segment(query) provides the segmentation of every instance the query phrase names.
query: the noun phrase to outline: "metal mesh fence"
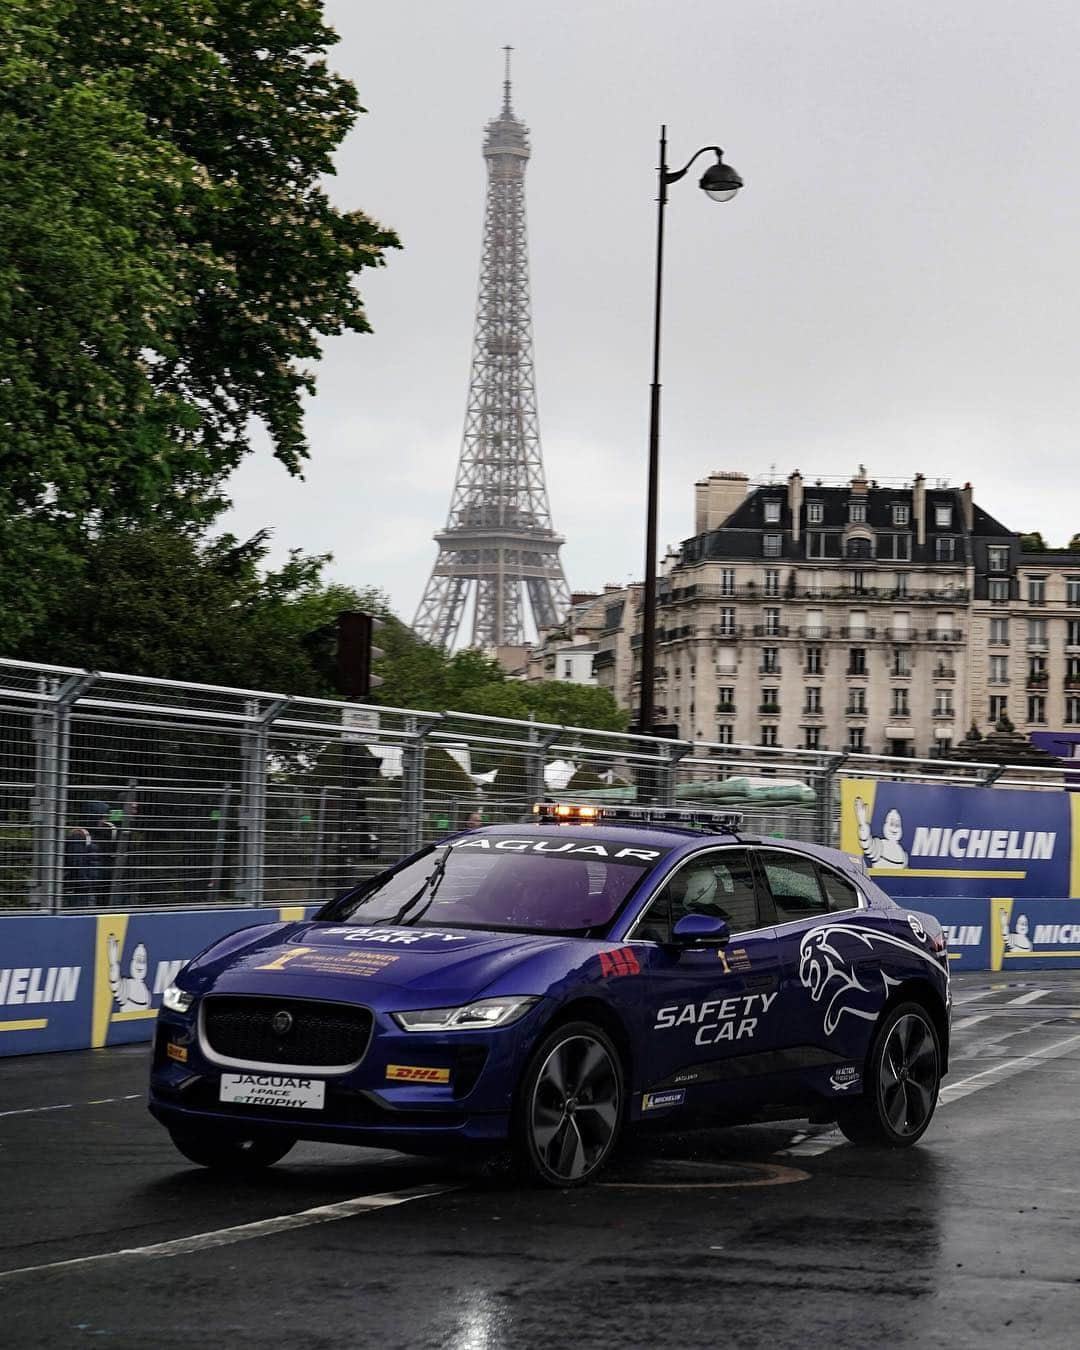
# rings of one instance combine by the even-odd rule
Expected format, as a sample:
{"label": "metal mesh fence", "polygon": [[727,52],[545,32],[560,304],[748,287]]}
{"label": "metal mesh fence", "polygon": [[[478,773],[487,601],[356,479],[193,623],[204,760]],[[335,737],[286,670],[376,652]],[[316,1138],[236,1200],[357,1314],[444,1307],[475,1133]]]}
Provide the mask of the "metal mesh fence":
{"label": "metal mesh fence", "polygon": [[828,843],[838,838],[839,784],[845,776],[900,781],[1061,789],[1065,773],[1055,769],[683,742],[535,722],[380,707],[0,660],[0,910],[8,912],[313,903],[326,899],[424,843],[471,825],[519,821],[543,796],[603,802],[722,807],[743,812],[750,832]]}

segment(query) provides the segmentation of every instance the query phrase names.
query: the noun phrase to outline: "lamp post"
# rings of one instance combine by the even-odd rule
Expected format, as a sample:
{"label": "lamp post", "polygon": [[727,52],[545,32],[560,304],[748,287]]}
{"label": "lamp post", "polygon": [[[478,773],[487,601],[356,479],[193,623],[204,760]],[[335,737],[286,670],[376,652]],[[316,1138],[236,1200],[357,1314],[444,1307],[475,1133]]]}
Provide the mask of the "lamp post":
{"label": "lamp post", "polygon": [[665,210],[668,198],[668,187],[683,178],[701,154],[715,153],[717,162],[706,169],[698,184],[711,200],[729,201],[743,185],[742,179],[732,167],[724,163],[722,150],[717,145],[700,148],[681,169],[672,171],[668,169],[666,127],[662,125],[659,144],[657,245],[656,254],[652,372],[650,400],[649,449],[643,622],[641,653],[641,683],[639,729],[644,734],[651,733],[655,720],[655,644],[660,393],[660,354]]}

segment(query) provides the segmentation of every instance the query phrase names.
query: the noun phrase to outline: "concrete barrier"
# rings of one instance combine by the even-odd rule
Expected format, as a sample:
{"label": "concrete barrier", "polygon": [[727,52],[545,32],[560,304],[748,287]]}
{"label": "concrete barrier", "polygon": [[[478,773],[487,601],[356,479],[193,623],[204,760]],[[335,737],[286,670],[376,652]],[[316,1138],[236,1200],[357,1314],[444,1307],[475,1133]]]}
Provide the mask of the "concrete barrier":
{"label": "concrete barrier", "polygon": [[85,916],[41,916],[0,918],[0,1056],[100,1047],[150,1039],[162,993],[185,963],[219,938],[237,930],[263,924],[302,919],[315,912],[315,906],[274,908],[118,913],[103,913]]}

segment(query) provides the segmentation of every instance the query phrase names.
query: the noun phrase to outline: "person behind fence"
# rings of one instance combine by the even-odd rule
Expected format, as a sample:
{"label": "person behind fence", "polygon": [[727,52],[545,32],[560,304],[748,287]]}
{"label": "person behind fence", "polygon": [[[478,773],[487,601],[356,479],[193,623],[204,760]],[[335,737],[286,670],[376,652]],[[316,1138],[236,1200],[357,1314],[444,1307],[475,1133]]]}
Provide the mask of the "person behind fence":
{"label": "person behind fence", "polygon": [[117,851],[118,827],[110,818],[110,809],[107,801],[95,800],[87,804],[87,828],[97,847],[99,858],[101,903],[107,903],[111,888],[111,879]]}
{"label": "person behind fence", "polygon": [[65,840],[64,863],[64,885],[66,897],[70,903],[82,906],[91,906],[99,903],[102,880],[102,867],[100,850],[90,830],[83,826],[72,826],[67,832]]}

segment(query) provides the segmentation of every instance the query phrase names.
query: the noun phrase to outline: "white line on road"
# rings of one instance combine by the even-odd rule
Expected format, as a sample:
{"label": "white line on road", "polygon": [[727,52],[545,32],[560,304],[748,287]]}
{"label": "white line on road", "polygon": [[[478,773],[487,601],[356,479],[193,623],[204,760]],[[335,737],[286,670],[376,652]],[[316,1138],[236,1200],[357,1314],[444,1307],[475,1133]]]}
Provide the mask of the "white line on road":
{"label": "white line on road", "polygon": [[991,1011],[961,1019],[953,1024],[952,1031],[956,1031],[968,1028],[989,1019],[995,1015]]}
{"label": "white line on road", "polygon": [[[943,1087],[939,1097],[939,1108],[973,1093],[996,1084],[1036,1066],[1042,1062],[1063,1056],[1074,1046],[1080,1045],[1080,1033],[1027,1055],[992,1067]],[[836,1128],[810,1137],[796,1137],[797,1141],[788,1147],[777,1151],[776,1156],[794,1156],[798,1157],[817,1156],[847,1142],[844,1135]]]}
{"label": "white line on road", "polygon": [[0,1118],[55,1111],[75,1109],[78,1105],[95,1105],[143,1099],[144,1093],[136,1093],[123,1096],[92,1100],[85,1103],[70,1103],[0,1111]]}
{"label": "white line on road", "polygon": [[1035,1001],[1048,995],[1050,991],[1047,989],[1035,989],[1007,1001],[1008,1006],[1026,1005]]}
{"label": "white line on road", "polygon": [[368,1195],[295,1213],[141,1247],[124,1249],[28,1267],[0,1271],[0,1281],[11,1277],[57,1270],[82,1268],[125,1257],[154,1258],[182,1255],[274,1235],[282,1232],[350,1217],[354,1215],[402,1204],[415,1199],[429,1198],[461,1188],[454,1186],[420,1186],[404,1190]]}

